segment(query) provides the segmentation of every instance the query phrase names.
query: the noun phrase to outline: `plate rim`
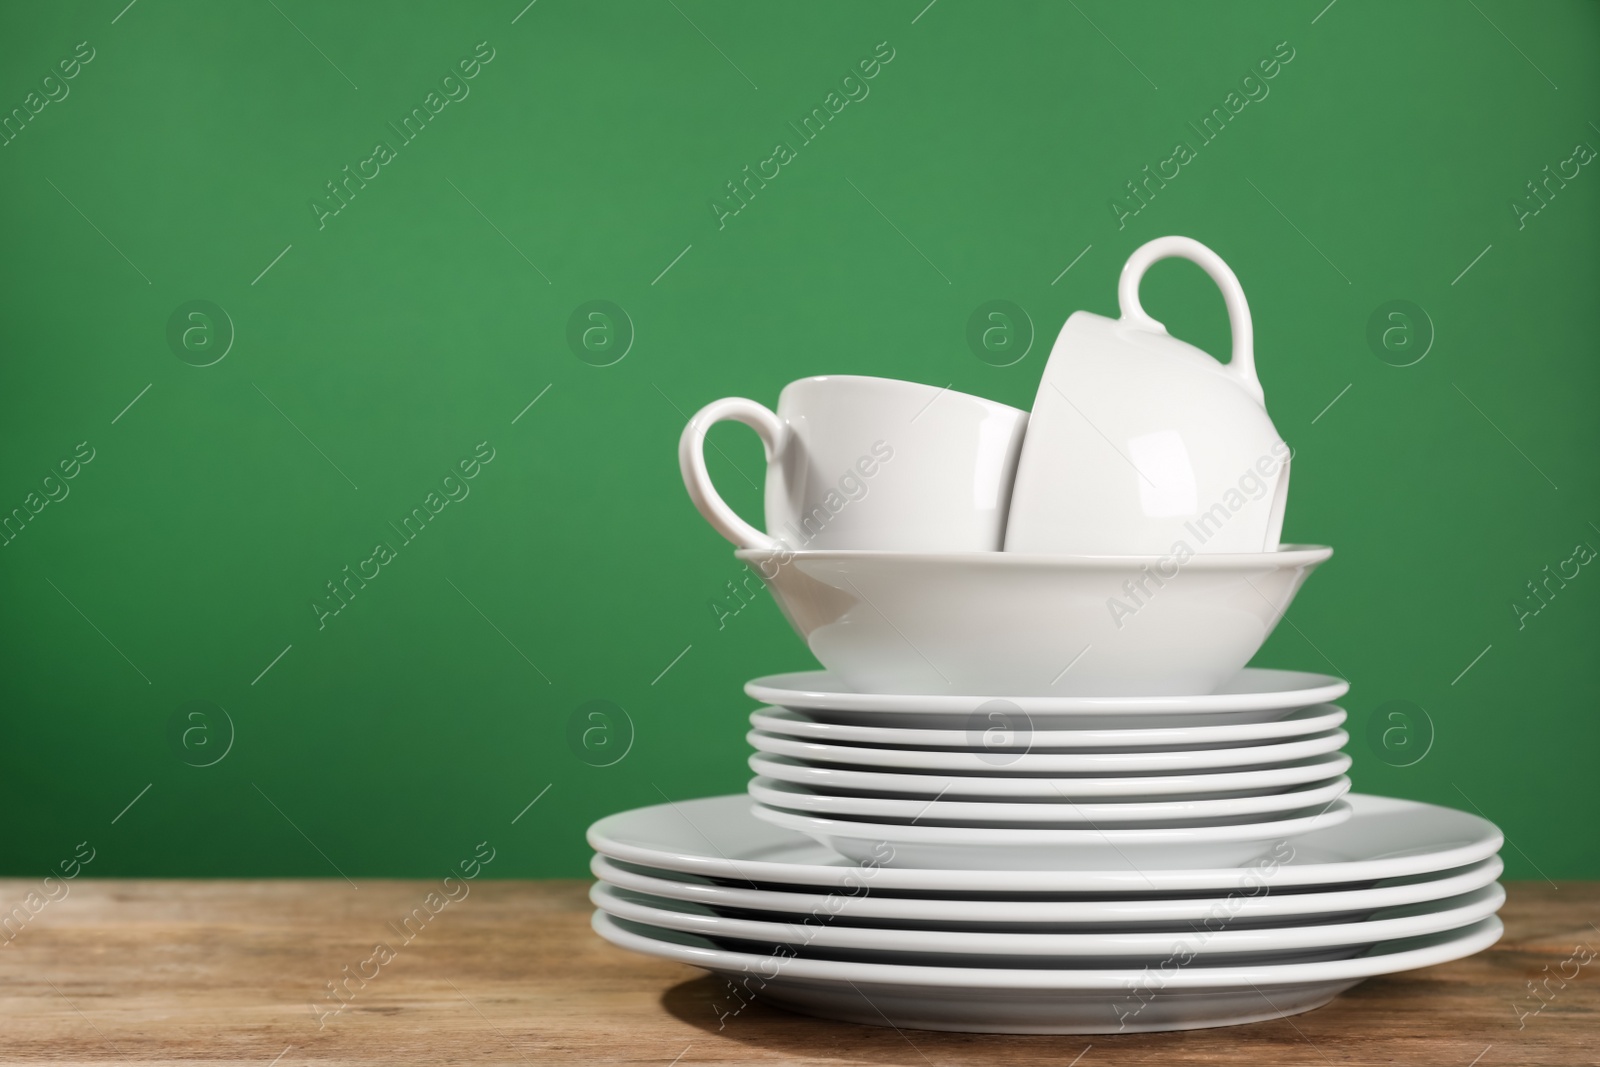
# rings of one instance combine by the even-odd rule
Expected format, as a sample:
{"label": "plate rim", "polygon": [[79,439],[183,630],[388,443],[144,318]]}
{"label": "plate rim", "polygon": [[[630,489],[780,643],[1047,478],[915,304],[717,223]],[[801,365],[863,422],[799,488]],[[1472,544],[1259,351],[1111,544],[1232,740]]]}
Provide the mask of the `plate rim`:
{"label": "plate rim", "polygon": [[807,834],[865,841],[898,843],[908,846],[965,848],[1107,846],[1143,847],[1173,845],[1226,844],[1285,837],[1339,825],[1353,817],[1353,811],[1344,794],[1315,815],[1218,826],[1154,828],[1119,827],[1074,829],[956,827],[875,823],[867,820],[836,819],[792,813],[752,801],[754,817],[783,826],[785,821],[810,823],[810,829],[793,828]]}
{"label": "plate rim", "polygon": [[[918,949],[866,944],[882,934],[893,940],[934,942],[943,936],[970,947],[930,947],[923,951],[959,956],[988,955],[1026,960],[1040,956],[1081,957],[1160,956],[1201,938],[1201,931],[1112,930],[1073,932],[934,930],[821,924],[814,934],[834,943],[819,945],[832,950],[914,954]],[[1283,925],[1215,930],[1194,954],[1224,956],[1256,952],[1281,952],[1346,947],[1449,932],[1497,914],[1506,901],[1505,890],[1497,881],[1460,894],[1396,908],[1422,907],[1456,901],[1452,906],[1382,919],[1365,918],[1348,921],[1290,923]],[[619,888],[602,881],[590,886],[589,903],[618,919],[696,935],[766,942],[773,945],[794,944],[800,933],[798,924],[770,920],[698,914],[619,898]],[[1362,936],[1363,928],[1387,931],[1376,936]],[[640,917],[638,913],[661,915],[663,922]],[[669,925],[668,917],[680,918],[684,925]],[[1033,950],[1000,947],[1009,945],[1034,946]],[[622,914],[622,909],[634,909],[635,915]]]}
{"label": "plate rim", "polygon": [[[782,546],[774,548],[737,548],[733,554],[742,561],[781,557],[787,565],[811,562],[880,562],[892,565],[923,566],[970,565],[1001,568],[1041,567],[1058,571],[1123,570],[1147,563],[1154,564],[1170,559],[1170,555],[1117,555],[1101,553],[1036,553],[981,551],[949,552],[884,549],[831,549],[795,550]],[[1278,569],[1323,562],[1335,553],[1331,546],[1308,543],[1283,543],[1273,550],[1254,553],[1196,553],[1184,566],[1202,570]]]}
{"label": "plate rim", "polygon": [[[1197,745],[1289,739],[1341,728],[1348,719],[1347,710],[1335,704],[1314,704],[1288,710],[1283,717],[1259,722],[1198,724],[1193,726],[1137,727],[1105,729],[1041,728],[1028,725],[1029,746],[1040,748],[1115,748],[1122,745],[1137,750],[1165,745]],[[848,723],[808,722],[798,724],[802,729],[786,731],[781,713],[805,715],[807,710],[776,705],[765,705],[748,713],[752,728],[795,739],[848,744],[909,745],[946,749],[973,748],[969,732],[946,727],[929,728]],[[966,734],[968,739],[954,743],[920,739],[915,735]],[[1295,719],[1297,712],[1328,708],[1320,715]],[[1300,727],[1296,729],[1270,729],[1283,726]],[[843,736],[830,739],[829,733]]]}
{"label": "plate rim", "polygon": [[777,684],[782,679],[832,679],[832,672],[820,669],[762,675],[745,683],[745,694],[765,704],[794,708],[837,711],[926,713],[968,713],[986,702],[1003,699],[1031,714],[1192,714],[1290,709],[1315,704],[1335,702],[1349,691],[1350,683],[1333,675],[1277,668],[1245,667],[1236,675],[1298,675],[1322,680],[1311,688],[1248,693],[1145,697],[1041,696],[981,696],[954,694],[869,694],[850,691],[839,684],[825,689],[790,689]]}
{"label": "plate rim", "polygon": [[[966,987],[988,990],[1083,991],[1130,993],[1140,980],[1150,978],[1149,968],[1085,969],[1064,970],[976,968],[783,958],[776,977],[835,983],[853,981],[916,988]],[[1279,986],[1365,978],[1439,964],[1471,955],[1493,945],[1504,933],[1504,925],[1496,915],[1457,930],[1429,936],[1441,939],[1432,944],[1380,954],[1369,953],[1347,960],[1268,964],[1221,965],[1181,968],[1164,980],[1160,990],[1234,989],[1246,985]],[[617,926],[613,918],[597,910],[591,918],[591,928],[613,945],[713,971],[734,970],[761,975],[776,957],[678,944],[647,937]]]}
{"label": "plate rim", "polygon": [[[1072,779],[1080,789],[1087,783],[1117,782],[1127,784],[1129,789],[1095,794],[1101,796],[1169,795],[1147,791],[1180,781],[1192,783],[1189,789],[1172,791],[1170,795],[1278,787],[1331,779],[1348,773],[1355,761],[1348,753],[1337,750],[1305,759],[1325,761],[1321,763],[1299,763],[1268,768],[1223,769],[1161,775],[1087,776]],[[947,792],[951,787],[948,782],[955,779],[975,783],[988,781],[981,776],[944,772],[897,771],[839,766],[813,766],[797,760],[791,765],[779,765],[786,770],[800,770],[839,776],[858,775],[892,776],[903,779],[930,778],[947,781],[942,789]],[[747,758],[747,766],[758,775],[780,778],[756,764],[758,760],[767,765],[778,759],[795,759],[756,751]],[[1281,775],[1291,771],[1319,772],[1314,777],[1284,781]],[[1276,773],[1281,777],[1240,783],[1234,776],[1247,774],[1267,776]],[[883,788],[887,783],[838,787],[892,791]],[[1051,794],[1018,792],[1004,795],[1024,797],[1046,796]],[[1059,777],[1039,776],[1035,780],[1042,782],[1058,782],[1067,780]],[[1028,781],[1024,779],[995,777],[993,783]],[[1205,784],[1195,779],[1229,779]],[[973,792],[958,795],[999,795]]]}
{"label": "plate rim", "polygon": [[[1262,744],[1233,747],[1156,752],[1021,753],[1003,767],[1008,771],[1040,773],[1091,773],[1100,770],[1116,772],[1125,771],[1203,770],[1228,768],[1247,769],[1254,766],[1289,762],[1340,750],[1351,740],[1348,732],[1340,728],[1320,733]],[[880,767],[934,771],[983,771],[983,753],[954,750],[922,750],[886,747],[874,748],[803,740],[752,729],[745,734],[745,741],[757,751],[804,760],[853,767]],[[1039,764],[1052,769],[1041,771]]]}
{"label": "plate rim", "polygon": [[[1067,900],[1023,901],[1002,897],[883,897],[864,893],[849,896],[838,914],[907,922],[1025,924],[1122,922],[1138,925],[1204,919],[1225,896],[1146,897],[1109,900]],[[1307,893],[1263,894],[1251,898],[1248,918],[1274,918],[1328,914],[1417,903],[1466,893],[1499,880],[1505,865],[1497,854],[1470,864],[1446,870],[1457,873],[1398,886],[1366,886]],[[791,887],[785,890],[684,882],[618,867],[618,861],[597,853],[591,858],[590,871],[597,880],[639,892],[706,906],[791,914],[814,911],[833,896],[817,887]],[[1017,905],[1057,908],[1084,907],[1111,911],[1103,917],[1010,919],[983,913]],[[881,905],[912,904],[929,914],[859,914],[853,903],[872,903],[865,911],[894,911]],[[1428,895],[1415,895],[1405,891],[1434,887]],[[795,892],[799,888],[816,888],[818,892]],[[623,884],[632,878],[643,886]],[[959,914],[967,908],[980,914]],[[684,892],[685,886],[700,893]]]}
{"label": "plate rim", "polygon": [[[872,869],[872,879],[884,888],[946,891],[1059,892],[1199,890],[1235,888],[1247,867],[1148,870],[1057,871],[953,870],[881,867]],[[649,812],[672,811],[683,819],[682,803],[728,808],[750,819],[748,794],[736,793],[638,808],[605,817],[590,826],[585,837],[595,851],[614,858],[664,870],[752,882],[845,886],[859,880],[864,868],[844,860],[834,865],[746,859],[737,863],[726,857],[670,851],[610,839],[608,824]],[[1505,840],[1500,830],[1487,820],[1467,812],[1417,801],[1352,792],[1344,798],[1361,817],[1361,808],[1376,805],[1442,811],[1471,823],[1478,832],[1471,841],[1432,851],[1280,866],[1273,877],[1279,886],[1328,885],[1431,873],[1471,863],[1497,853]],[[763,823],[756,830],[769,836],[782,834],[789,843],[818,848],[813,840]]]}
{"label": "plate rim", "polygon": [[[1054,809],[1058,822],[1092,823],[1090,816],[1070,814],[1075,809],[1139,808],[1147,810],[1153,806],[1190,810],[1139,814],[1137,818],[1119,818],[1116,814],[1097,810],[1094,818],[1118,823],[1132,821],[1157,821],[1186,818],[1222,818],[1293,811],[1339,800],[1353,788],[1347,774],[1325,780],[1307,783],[1278,792],[1249,797],[1196,798],[1189,800],[1111,801],[1033,800],[980,801],[937,798],[922,803],[919,798],[868,798],[814,793],[825,801],[922,805],[920,809],[905,813],[919,819],[968,819],[980,822],[1048,822],[1047,811],[1039,811],[1035,818],[1017,818],[1016,809]],[[787,804],[758,794],[758,790],[770,794],[781,793],[773,785],[809,789],[807,785],[759,776],[746,785],[752,800],[770,807],[829,817],[830,813],[804,808],[804,800]],[[837,811],[830,814],[846,818],[899,818],[897,814]],[[984,810],[968,814],[936,814],[935,807],[942,804]],[[1193,810],[1193,805],[1246,805],[1246,810]],[[1277,802],[1277,806],[1263,806],[1248,810],[1250,802]]]}

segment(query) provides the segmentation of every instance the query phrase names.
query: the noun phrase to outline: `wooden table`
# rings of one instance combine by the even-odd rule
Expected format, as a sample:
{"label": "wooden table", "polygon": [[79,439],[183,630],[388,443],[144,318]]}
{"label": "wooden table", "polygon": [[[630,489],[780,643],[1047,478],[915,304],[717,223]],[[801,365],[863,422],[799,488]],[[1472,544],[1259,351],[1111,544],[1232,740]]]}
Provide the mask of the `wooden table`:
{"label": "wooden table", "polygon": [[[719,982],[699,971],[617,950],[590,933],[585,882],[474,882],[464,899],[441,903],[439,882],[249,881],[100,881],[83,878],[0,933],[0,1057],[3,1063],[368,1064],[799,1064],[880,1063],[921,1067],[966,1064],[1308,1064],[1542,1065],[1600,1062],[1600,961],[1565,964],[1600,950],[1600,883],[1513,883],[1505,910],[1506,937],[1494,948],[1468,960],[1363,983],[1320,1010],[1285,1020],[1217,1030],[1106,1037],[1004,1037],[907,1031],[825,1022],[753,1005],[718,1031]],[[0,908],[22,905],[41,883],[0,880]],[[402,944],[394,928],[410,913],[412,938],[389,961],[372,955],[375,943]],[[349,1003],[326,999],[327,983],[342,979],[346,967],[375,977],[348,981]],[[1550,979],[1536,1000],[1526,982],[1563,974]]]}

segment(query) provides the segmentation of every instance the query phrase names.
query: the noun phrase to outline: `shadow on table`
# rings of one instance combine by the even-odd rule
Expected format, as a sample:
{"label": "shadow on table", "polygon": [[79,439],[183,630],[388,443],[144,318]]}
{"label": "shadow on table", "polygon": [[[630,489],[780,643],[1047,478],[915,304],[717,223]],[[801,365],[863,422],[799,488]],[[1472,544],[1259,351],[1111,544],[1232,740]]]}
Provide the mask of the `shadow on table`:
{"label": "shadow on table", "polygon": [[[661,1005],[675,1017],[715,1038],[801,1057],[837,1059],[843,1061],[928,1067],[927,1051],[951,1053],[981,1049],[1004,1061],[1008,1045],[1027,1052],[1028,1060],[1069,1064],[1092,1043],[1118,1040],[1096,1035],[994,1035],[895,1029],[890,1026],[871,1026],[804,1016],[755,1000],[741,1005],[722,978],[705,976],[674,985],[662,993]],[[1137,1037],[1160,1040],[1170,1035],[1156,1034]]]}

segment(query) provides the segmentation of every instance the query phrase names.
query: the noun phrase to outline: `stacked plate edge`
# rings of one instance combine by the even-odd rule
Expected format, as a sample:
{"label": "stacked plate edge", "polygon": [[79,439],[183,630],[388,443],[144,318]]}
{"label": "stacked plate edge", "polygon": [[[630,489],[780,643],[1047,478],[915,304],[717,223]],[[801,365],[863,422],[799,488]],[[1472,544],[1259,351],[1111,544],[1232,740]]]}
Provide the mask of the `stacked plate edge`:
{"label": "stacked plate edge", "polygon": [[927,1029],[1027,1033],[1105,1033],[1217,1026],[1288,1015],[1314,1008],[1365,977],[1444,962],[1481,950],[1500,937],[1499,831],[1477,816],[1425,804],[1355,794],[1346,822],[1288,837],[1241,865],[1155,869],[944,869],[852,862],[802,833],[758,819],[744,795],[679,802],[612,815],[591,827],[596,932],[622,947],[711,970],[730,980],[719,1011],[736,1012],[754,996],[800,1012],[865,1023]]}
{"label": "stacked plate edge", "polygon": [[756,679],[746,692],[774,703],[751,714],[754,779],[749,786],[757,817],[812,837],[858,862],[886,854],[890,864],[950,868],[1155,868],[1231,866],[1249,859],[1276,840],[1332,826],[1350,817],[1343,711],[1329,702],[1348,688],[1339,678],[1296,672],[1247,670],[1216,695],[1190,698],[1056,698],[930,697],[854,693],[821,672]]}

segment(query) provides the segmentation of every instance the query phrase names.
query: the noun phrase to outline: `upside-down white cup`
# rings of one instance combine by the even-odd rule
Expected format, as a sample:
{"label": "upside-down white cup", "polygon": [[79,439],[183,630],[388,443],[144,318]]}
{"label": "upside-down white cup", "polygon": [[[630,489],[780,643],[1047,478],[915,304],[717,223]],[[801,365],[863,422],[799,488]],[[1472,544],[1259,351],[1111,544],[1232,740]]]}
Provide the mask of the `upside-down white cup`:
{"label": "upside-down white cup", "polygon": [[[691,418],[680,439],[680,466],[690,498],[711,526],[740,549],[793,550],[835,549],[964,552],[1000,550],[1017,459],[1028,417],[1023,411],[971,395],[905,381],[848,375],[811,377],[791,383],[781,392],[776,413],[751,399],[727,398],[709,403]],[[704,457],[705,434],[722,419],[744,422],[762,438],[768,463],[765,488],[765,532],[740,518],[722,499],[711,482]]]}
{"label": "upside-down white cup", "polygon": [[[1254,360],[1252,322],[1243,290],[1231,269],[1212,250],[1187,237],[1162,237],[1137,248],[1123,268],[1118,289],[1121,318],[1112,319],[1079,310],[1066,320],[1047,362],[1020,458],[1004,546],[1008,552],[1127,555],[1174,552],[1180,542],[1192,553],[1258,553],[1278,548],[1287,494],[1290,452],[1267,414]],[[1169,257],[1187,258],[1202,267],[1223,292],[1232,331],[1232,358],[1226,365],[1171,335],[1140,304],[1137,287],[1151,264]]]}

